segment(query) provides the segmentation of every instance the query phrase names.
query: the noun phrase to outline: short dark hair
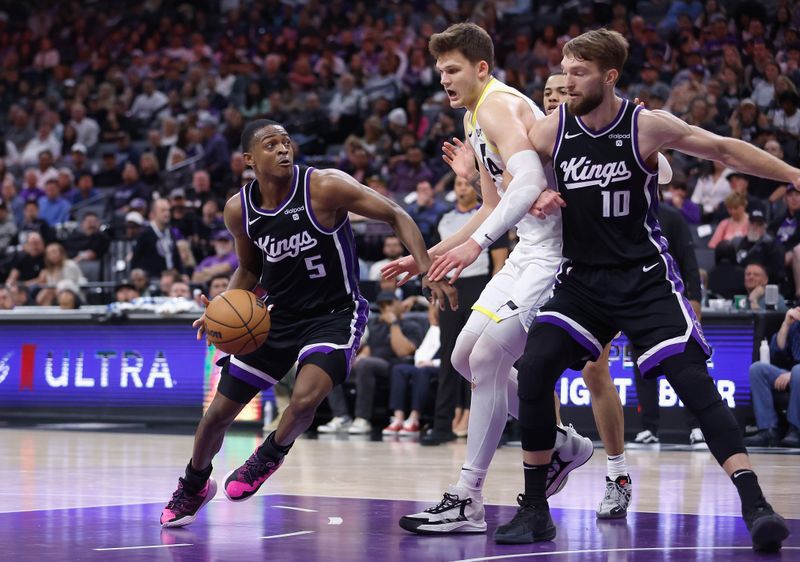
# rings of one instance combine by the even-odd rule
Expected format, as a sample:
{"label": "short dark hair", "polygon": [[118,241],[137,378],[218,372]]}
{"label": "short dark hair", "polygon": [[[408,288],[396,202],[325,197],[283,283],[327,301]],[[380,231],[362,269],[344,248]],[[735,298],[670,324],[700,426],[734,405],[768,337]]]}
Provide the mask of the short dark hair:
{"label": "short dark hair", "polygon": [[256,133],[267,126],[277,126],[282,127],[284,126],[275,121],[267,119],[257,119],[247,124],[244,129],[241,138],[241,143],[243,152],[249,152]]}
{"label": "short dark hair", "polygon": [[230,274],[217,274],[210,278],[208,282],[208,287],[210,287],[215,280],[221,279],[230,280],[231,276]]}
{"label": "short dark hair", "polygon": [[452,51],[457,51],[473,64],[485,60],[491,72],[494,66],[494,48],[492,39],[484,29],[473,23],[466,22],[452,25],[442,32],[432,35],[429,44],[429,51],[433,57],[437,58],[443,54]]}

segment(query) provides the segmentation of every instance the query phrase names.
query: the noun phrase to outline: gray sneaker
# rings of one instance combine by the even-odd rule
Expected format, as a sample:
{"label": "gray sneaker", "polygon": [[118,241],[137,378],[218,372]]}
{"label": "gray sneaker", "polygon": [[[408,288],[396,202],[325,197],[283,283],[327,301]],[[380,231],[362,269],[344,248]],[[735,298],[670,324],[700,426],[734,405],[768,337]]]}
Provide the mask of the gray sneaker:
{"label": "gray sneaker", "polygon": [[606,475],[606,492],[596,512],[598,519],[612,519],[625,518],[631,500],[632,490],[632,483],[629,475],[618,476],[614,482]]}

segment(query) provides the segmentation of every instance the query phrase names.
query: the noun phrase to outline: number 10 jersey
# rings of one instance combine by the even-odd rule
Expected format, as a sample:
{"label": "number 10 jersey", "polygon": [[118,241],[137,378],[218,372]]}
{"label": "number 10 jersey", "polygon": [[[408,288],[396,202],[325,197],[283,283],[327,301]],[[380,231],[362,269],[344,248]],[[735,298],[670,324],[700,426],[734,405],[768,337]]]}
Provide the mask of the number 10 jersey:
{"label": "number 10 jersey", "polygon": [[658,202],[657,170],[651,170],[638,151],[637,120],[642,108],[624,99],[619,112],[610,125],[598,131],[592,130],[568,111],[566,104],[559,106],[559,126],[553,153],[553,167],[558,189],[566,204],[562,211],[564,245],[563,250],[564,257],[578,264],[606,267],[624,266],[650,259],[667,250],[667,242],[662,236],[657,216]]}

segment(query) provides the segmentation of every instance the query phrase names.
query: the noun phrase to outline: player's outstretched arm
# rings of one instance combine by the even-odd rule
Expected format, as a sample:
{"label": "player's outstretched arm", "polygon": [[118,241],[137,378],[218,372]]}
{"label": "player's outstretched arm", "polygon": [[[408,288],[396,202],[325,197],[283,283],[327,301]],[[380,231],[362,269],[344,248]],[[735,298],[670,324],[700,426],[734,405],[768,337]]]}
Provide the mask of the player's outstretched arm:
{"label": "player's outstretched arm", "polygon": [[[428,273],[431,263],[423,237],[413,219],[395,202],[356,181],[352,176],[335,169],[317,170],[318,179],[321,183],[320,198],[327,209],[336,210],[337,215],[353,212],[372,219],[388,223],[414,258],[419,271]],[[432,292],[434,301],[443,309],[445,296],[453,309],[457,309],[457,293],[444,283],[432,283],[428,285]],[[427,285],[427,279],[422,284]]]}
{"label": "player's outstretched arm", "polygon": [[[455,282],[463,269],[473,262],[481,252],[521,220],[530,210],[545,189],[547,182],[541,162],[528,137],[529,132],[525,125],[525,121],[515,111],[513,107],[509,107],[505,98],[490,99],[482,116],[481,124],[487,137],[494,140],[499,152],[505,163],[508,174],[512,176],[504,195],[489,215],[466,241],[435,260],[430,272],[431,279],[439,280],[451,270],[455,270],[450,282]],[[530,126],[535,128],[538,122],[531,122]]]}
{"label": "player's outstretched arm", "polygon": [[790,182],[800,186],[800,169],[794,167],[764,151],[746,142],[732,138],[720,136],[695,126],[691,126],[670,113],[661,110],[641,111],[640,118],[639,148],[643,155],[649,155],[663,148],[671,148],[692,156],[719,161],[731,168],[744,173],[784,182]]}

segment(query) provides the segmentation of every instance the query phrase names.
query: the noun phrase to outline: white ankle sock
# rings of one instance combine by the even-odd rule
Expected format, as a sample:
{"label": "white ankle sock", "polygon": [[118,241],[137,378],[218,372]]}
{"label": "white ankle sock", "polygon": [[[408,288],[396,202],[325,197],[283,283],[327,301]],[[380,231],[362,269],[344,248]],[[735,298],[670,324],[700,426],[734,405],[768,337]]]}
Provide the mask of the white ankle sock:
{"label": "white ankle sock", "polygon": [[457,486],[466,488],[471,491],[481,493],[485,481],[486,475],[488,471],[471,468],[462,467],[459,479]]}
{"label": "white ankle sock", "polygon": [[624,476],[628,474],[625,456],[624,452],[619,455],[607,457],[607,465],[608,477],[613,481],[620,476]]}

